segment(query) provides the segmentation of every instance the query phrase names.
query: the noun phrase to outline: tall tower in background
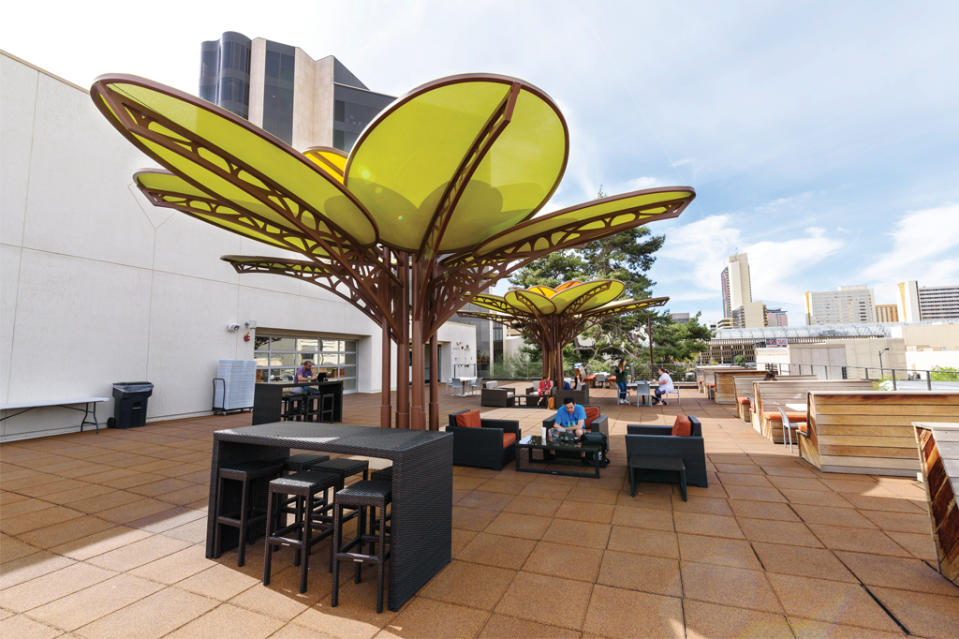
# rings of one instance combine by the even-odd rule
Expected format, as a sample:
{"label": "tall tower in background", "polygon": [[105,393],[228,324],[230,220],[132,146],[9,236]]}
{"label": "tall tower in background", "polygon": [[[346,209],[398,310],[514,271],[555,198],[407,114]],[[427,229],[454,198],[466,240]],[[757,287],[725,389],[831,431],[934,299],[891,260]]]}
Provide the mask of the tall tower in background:
{"label": "tall tower in background", "polygon": [[807,315],[807,325],[818,324],[865,323],[875,322],[876,318],[872,290],[865,286],[840,286],[838,291],[806,292],[805,296]]}
{"label": "tall tower in background", "polygon": [[[743,253],[728,257],[728,264],[721,273],[721,281],[723,300],[723,310],[724,318],[733,318],[738,308],[741,315],[743,313],[742,309],[752,303],[750,275],[747,255]],[[750,318],[755,314],[750,313]],[[750,324],[756,322],[750,320]]]}
{"label": "tall tower in background", "polygon": [[221,106],[242,117],[296,148],[301,150],[314,146],[332,146],[348,152],[366,125],[395,98],[371,91],[333,55],[315,61],[301,49],[261,38],[250,39],[236,32],[224,32],[219,40],[206,41],[201,44],[200,97]]}
{"label": "tall tower in background", "polygon": [[925,320],[936,320],[959,319],[959,286],[948,286],[920,287],[916,280],[898,283],[900,295],[900,300],[903,310],[903,320],[907,322],[913,322]]}

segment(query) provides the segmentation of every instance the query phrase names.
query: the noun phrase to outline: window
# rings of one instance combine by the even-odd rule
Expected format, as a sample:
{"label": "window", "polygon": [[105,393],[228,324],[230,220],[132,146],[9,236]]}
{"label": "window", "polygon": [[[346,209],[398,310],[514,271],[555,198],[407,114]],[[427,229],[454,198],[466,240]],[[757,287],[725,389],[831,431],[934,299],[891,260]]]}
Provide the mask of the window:
{"label": "window", "polygon": [[254,357],[257,364],[257,382],[289,382],[293,380],[296,369],[306,360],[312,361],[318,371],[327,373],[329,380],[342,380],[344,391],[356,391],[357,385],[356,358],[357,340],[305,337],[273,336],[262,334],[256,337],[254,347]]}
{"label": "window", "polygon": [[341,100],[334,100],[334,120],[337,122],[345,122],[345,102]]}

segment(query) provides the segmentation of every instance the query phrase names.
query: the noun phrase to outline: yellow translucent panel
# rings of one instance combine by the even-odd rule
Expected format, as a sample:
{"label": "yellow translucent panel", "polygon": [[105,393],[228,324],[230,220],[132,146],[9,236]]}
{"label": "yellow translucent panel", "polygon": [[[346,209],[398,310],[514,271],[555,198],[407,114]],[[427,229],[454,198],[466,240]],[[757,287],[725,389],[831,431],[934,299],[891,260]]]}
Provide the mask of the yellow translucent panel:
{"label": "yellow translucent panel", "polygon": [[572,280],[562,284],[556,288],[555,293],[561,292],[569,288],[574,286],[578,286],[581,282],[577,280]]}
{"label": "yellow translucent panel", "polygon": [[505,230],[525,219],[542,205],[562,176],[567,150],[567,136],[563,122],[554,107],[538,95],[525,90],[519,92],[511,120],[479,164],[456,207],[452,220],[440,244],[442,251],[452,251],[476,244],[477,240]]}
{"label": "yellow translucent panel", "polygon": [[616,280],[601,280],[588,282],[569,287],[553,296],[552,300],[557,309],[557,313],[561,313],[577,300],[598,290],[577,312],[581,312],[611,302],[621,295],[626,286],[621,282]]}
{"label": "yellow translucent panel", "polygon": [[314,147],[303,152],[304,156],[316,164],[320,170],[342,184],[344,181],[344,174],[347,157],[343,152],[338,149],[326,147]]}
{"label": "yellow translucent panel", "polygon": [[556,313],[556,308],[552,301],[541,295],[524,290],[515,290],[507,292],[504,298],[509,305],[523,311],[540,315],[550,315]]}
{"label": "yellow translucent panel", "polygon": [[[203,148],[198,155],[223,169],[229,169],[230,163],[220,153],[228,155],[239,168],[248,168],[268,177],[285,194],[295,195],[309,208],[326,216],[362,245],[376,241],[375,227],[360,208],[350,200],[335,181],[315,169],[313,163],[305,160],[286,146],[267,136],[246,128],[217,112],[211,111],[166,93],[159,87],[146,87],[122,81],[109,82],[110,89],[136,102],[147,112],[158,114],[190,132],[199,140],[206,140],[212,148]],[[263,201],[281,201],[264,192],[254,196],[196,163],[195,159],[182,155],[190,150],[179,144],[176,152],[137,136],[153,156],[173,170],[202,184],[204,188],[224,199],[236,202],[240,207],[263,216],[280,226],[289,226],[276,218]],[[162,134],[162,127],[153,126],[151,130]],[[260,203],[259,210],[253,203]]]}
{"label": "yellow translucent panel", "polygon": [[502,311],[506,309],[507,305],[502,297],[487,295],[476,295],[471,301],[473,304],[496,311]]}
{"label": "yellow translucent panel", "polygon": [[596,226],[594,223],[605,218],[615,218],[626,211],[651,207],[660,204],[692,199],[695,195],[691,190],[676,189],[671,191],[635,194],[622,196],[616,199],[608,199],[595,203],[586,203],[532,219],[520,225],[514,230],[493,238],[479,247],[476,252],[481,255],[503,247],[512,245],[531,237],[546,233],[553,229],[578,222],[584,225]]}
{"label": "yellow translucent panel", "polygon": [[555,290],[547,286],[538,285],[527,288],[529,291],[537,293],[545,297],[550,298],[555,294]]}
{"label": "yellow translucent panel", "polygon": [[600,307],[591,309],[587,314],[590,316],[604,316],[622,314],[652,307],[661,306],[665,304],[669,301],[669,297],[660,297],[641,300],[623,300],[607,304]]}
{"label": "yellow translucent panel", "polygon": [[346,185],[363,203],[376,221],[383,241],[395,247],[410,250],[418,249],[444,192],[468,150],[497,106],[502,102],[510,87],[505,83],[472,81],[454,83],[426,89],[403,100],[397,107],[387,111],[371,124],[352,152],[347,168]]}

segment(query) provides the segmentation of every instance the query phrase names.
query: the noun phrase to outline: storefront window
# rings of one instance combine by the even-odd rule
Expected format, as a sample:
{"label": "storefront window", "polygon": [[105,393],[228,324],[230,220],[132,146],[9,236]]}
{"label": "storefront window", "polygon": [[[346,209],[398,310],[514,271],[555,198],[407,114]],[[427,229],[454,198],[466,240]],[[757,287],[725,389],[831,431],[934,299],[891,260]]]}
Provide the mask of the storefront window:
{"label": "storefront window", "polygon": [[356,392],[356,356],[357,340],[304,337],[272,336],[262,333],[257,335],[254,344],[254,358],[257,363],[257,381],[288,382],[293,380],[295,370],[306,360],[312,361],[318,371],[327,373],[328,379],[343,381],[344,391]]}

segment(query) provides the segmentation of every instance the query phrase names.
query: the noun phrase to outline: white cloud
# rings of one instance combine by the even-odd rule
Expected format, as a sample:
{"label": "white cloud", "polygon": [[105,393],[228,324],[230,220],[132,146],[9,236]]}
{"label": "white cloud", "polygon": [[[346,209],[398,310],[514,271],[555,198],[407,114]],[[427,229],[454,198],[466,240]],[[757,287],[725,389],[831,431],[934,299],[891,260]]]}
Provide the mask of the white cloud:
{"label": "white cloud", "polygon": [[628,181],[626,184],[626,191],[630,191],[653,188],[664,184],[664,182],[656,177],[648,176],[641,176]]}
{"label": "white cloud", "polygon": [[710,216],[682,226],[673,227],[667,232],[663,247],[658,254],[659,257],[681,261],[687,263],[683,270],[673,271],[679,273],[677,279],[685,281],[704,293],[708,291],[718,297],[719,285],[719,275],[728,256],[734,251],[741,239],[741,231],[731,225],[731,216],[727,214]]}
{"label": "white cloud", "polygon": [[959,278],[959,260],[954,257],[959,251],[959,204],[949,204],[910,212],[900,218],[888,234],[893,240],[892,250],[883,253],[880,258],[862,270],[860,277],[866,281],[880,283],[895,283],[915,279],[930,286],[939,283],[951,284]]}
{"label": "white cloud", "polygon": [[804,292],[809,289],[797,275],[817,265],[836,253],[843,246],[843,242],[826,234],[824,228],[810,227],[806,237],[756,242],[746,246],[745,251],[749,257],[752,294],[754,300],[761,300],[772,306],[781,305],[796,305],[802,300]]}

